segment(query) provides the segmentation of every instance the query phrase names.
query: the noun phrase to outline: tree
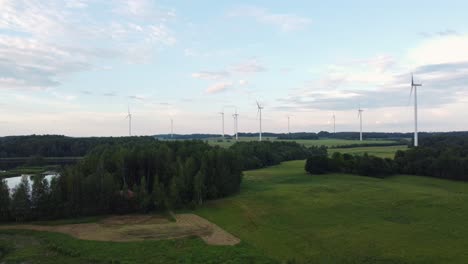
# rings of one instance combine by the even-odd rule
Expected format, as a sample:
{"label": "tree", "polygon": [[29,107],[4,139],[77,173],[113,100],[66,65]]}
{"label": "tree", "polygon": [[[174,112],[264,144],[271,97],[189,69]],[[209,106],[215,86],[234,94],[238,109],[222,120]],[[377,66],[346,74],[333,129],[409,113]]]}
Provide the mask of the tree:
{"label": "tree", "polygon": [[308,173],[313,174],[323,174],[329,172],[329,168],[328,164],[329,160],[327,156],[323,155],[316,155],[308,158],[306,161],[305,169]]}
{"label": "tree", "polygon": [[12,214],[16,221],[24,221],[29,219],[31,215],[31,208],[30,191],[30,187],[29,182],[27,176],[23,176],[21,181],[15,189],[12,196]]}
{"label": "tree", "polygon": [[49,188],[49,184],[46,178],[38,175],[33,177],[32,176],[33,181],[31,195],[31,203],[34,213],[34,217],[41,218],[46,218],[49,214],[49,192],[50,194]]}
{"label": "tree", "polygon": [[0,221],[5,221],[9,219],[10,214],[9,210],[10,206],[10,195],[8,186],[5,180],[4,179],[0,179]]}

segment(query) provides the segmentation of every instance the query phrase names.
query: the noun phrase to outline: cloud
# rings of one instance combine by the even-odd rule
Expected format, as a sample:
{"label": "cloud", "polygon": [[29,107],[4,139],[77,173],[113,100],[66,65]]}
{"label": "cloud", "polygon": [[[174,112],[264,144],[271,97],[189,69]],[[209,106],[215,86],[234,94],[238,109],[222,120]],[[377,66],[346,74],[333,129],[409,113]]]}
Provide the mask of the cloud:
{"label": "cloud", "polygon": [[256,59],[254,59],[232,66],[232,67],[231,71],[241,73],[250,73],[263,72],[267,70],[267,68],[259,63]]}
{"label": "cloud", "polygon": [[139,95],[131,95],[127,97],[130,99],[142,101],[146,100],[147,98],[147,97]]}
{"label": "cloud", "polygon": [[243,86],[248,85],[248,81],[244,80],[239,80],[238,82],[240,86]]}
{"label": "cloud", "polygon": [[454,36],[459,35],[461,34],[456,31],[451,29],[448,29],[444,30],[435,32],[421,32],[420,34],[421,36],[426,38],[435,37]]}
{"label": "cloud", "polygon": [[273,13],[263,8],[249,6],[238,8],[228,13],[228,16],[233,17],[249,17],[254,19],[260,23],[266,24],[274,26],[278,28],[282,31],[293,31],[300,30],[305,28],[311,24],[311,20],[308,18],[293,14],[289,14]]}
{"label": "cloud", "polygon": [[417,82],[424,84],[418,91],[419,104],[421,108],[432,108],[443,107],[467,99],[468,81],[468,35],[447,36],[428,39],[408,51],[407,55],[399,60],[390,55],[381,55],[365,59],[348,61],[328,66],[318,78],[306,82],[291,92],[287,97],[278,99],[278,109],[309,109],[348,110],[355,109],[359,103],[364,107],[376,109],[388,107],[408,107],[409,99],[411,71]]}
{"label": "cloud", "polygon": [[217,83],[207,88],[205,91],[208,94],[213,94],[223,92],[232,87],[234,85],[230,82],[219,82],[221,83]]}
{"label": "cloud", "polygon": [[413,67],[417,67],[425,65],[460,62],[464,62],[468,61],[468,35],[460,35],[458,36],[450,36],[433,38],[429,39],[412,49],[410,49],[407,56],[409,61]]}
{"label": "cloud", "polygon": [[216,71],[218,72],[210,71],[202,71],[200,72],[193,73],[190,75],[194,78],[211,80],[215,80],[225,78],[230,76],[230,73],[225,71]]}
{"label": "cloud", "polygon": [[[0,78],[5,85],[0,87],[12,89],[45,89],[59,85],[64,76],[78,72],[92,70],[98,67],[102,60],[117,59],[140,63],[152,59],[152,55],[159,47],[172,45],[177,42],[167,25],[170,17],[174,16],[173,12],[158,8],[142,9],[137,6],[127,9],[134,15],[123,20],[123,14],[112,13],[108,10],[118,9],[125,10],[121,7],[150,1],[72,1],[52,0],[48,1],[32,0],[2,0],[0,6]],[[81,9],[94,7],[98,12],[85,12]]]}
{"label": "cloud", "polygon": [[108,93],[104,93],[103,96],[109,97],[113,97],[118,95],[114,92],[106,92]]}

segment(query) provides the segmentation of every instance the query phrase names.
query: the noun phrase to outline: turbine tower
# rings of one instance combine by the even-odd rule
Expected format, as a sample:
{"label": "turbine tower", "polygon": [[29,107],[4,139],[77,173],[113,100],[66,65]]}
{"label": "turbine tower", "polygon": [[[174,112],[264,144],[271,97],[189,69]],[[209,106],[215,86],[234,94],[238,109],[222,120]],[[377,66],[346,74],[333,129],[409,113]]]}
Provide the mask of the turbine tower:
{"label": "turbine tower", "polygon": [[238,139],[238,118],[239,114],[237,113],[237,109],[236,107],[235,112],[233,115],[234,121],[234,131],[236,142]]}
{"label": "turbine tower", "polygon": [[258,101],[256,102],[257,104],[258,110],[257,114],[259,117],[259,141],[262,141],[262,112],[263,106],[260,105]]}
{"label": "turbine tower", "polygon": [[173,137],[173,120],[171,117],[171,140]]}
{"label": "turbine tower", "polygon": [[131,132],[132,126],[132,115],[130,111],[130,107],[128,105],[128,115],[125,117],[129,119],[129,135],[131,138],[132,134],[132,130]]}
{"label": "turbine tower", "polygon": [[332,117],[333,119],[333,133],[336,134],[336,118],[334,112]]}
{"label": "turbine tower", "polygon": [[225,131],[224,126],[225,128],[224,119],[224,108],[222,112],[220,112],[220,114],[222,118],[222,137],[224,140],[225,136]]}
{"label": "turbine tower", "polygon": [[290,129],[290,115],[287,116],[288,122],[288,134],[290,135],[291,134]]}
{"label": "turbine tower", "polygon": [[364,140],[363,139],[362,134],[362,112],[365,110],[362,110],[359,106],[358,112],[358,116],[360,119],[360,141]]}
{"label": "turbine tower", "polygon": [[413,91],[414,88],[414,146],[417,147],[418,145],[418,116],[417,97],[417,87],[422,86],[422,84],[416,84],[414,81],[413,74],[411,74],[411,85],[410,98],[411,98]]}

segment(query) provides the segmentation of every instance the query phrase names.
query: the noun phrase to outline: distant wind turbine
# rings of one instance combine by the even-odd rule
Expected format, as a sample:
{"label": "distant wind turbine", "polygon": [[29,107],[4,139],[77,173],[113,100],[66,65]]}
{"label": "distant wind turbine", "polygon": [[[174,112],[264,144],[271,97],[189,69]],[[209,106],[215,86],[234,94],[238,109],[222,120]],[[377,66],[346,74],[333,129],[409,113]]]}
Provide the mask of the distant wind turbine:
{"label": "distant wind turbine", "polygon": [[220,112],[222,119],[222,137],[224,140],[225,136],[225,130],[224,126],[225,128],[224,119],[224,113],[225,115],[224,110],[223,108],[222,112]]}
{"label": "distant wind turbine", "polygon": [[234,122],[234,131],[236,142],[238,139],[238,118],[239,114],[237,112],[237,108],[235,108],[235,113],[233,114]]}
{"label": "distant wind turbine", "polygon": [[362,112],[365,110],[362,110],[359,106],[358,113],[358,118],[360,118],[360,141],[364,140],[363,139],[362,134]]}
{"label": "distant wind turbine", "polygon": [[132,115],[130,111],[130,107],[128,105],[128,115],[125,117],[129,119],[129,136],[132,136]]}
{"label": "distant wind turbine", "polygon": [[333,133],[336,134],[336,118],[334,112],[332,117],[333,119]]}
{"label": "distant wind turbine", "polygon": [[171,140],[173,137],[173,120],[171,117]]}
{"label": "distant wind turbine", "polygon": [[288,134],[291,134],[290,129],[290,117],[292,116],[288,115],[287,117],[288,121]]}
{"label": "distant wind turbine", "polygon": [[413,89],[414,89],[414,132],[414,146],[417,147],[418,145],[418,116],[417,97],[417,87],[422,86],[422,84],[416,84],[414,81],[413,74],[411,74],[411,83],[410,100],[412,95]]}
{"label": "distant wind turbine", "polygon": [[262,141],[262,112],[263,106],[260,105],[258,101],[256,101],[258,110],[257,115],[259,115],[259,141]]}

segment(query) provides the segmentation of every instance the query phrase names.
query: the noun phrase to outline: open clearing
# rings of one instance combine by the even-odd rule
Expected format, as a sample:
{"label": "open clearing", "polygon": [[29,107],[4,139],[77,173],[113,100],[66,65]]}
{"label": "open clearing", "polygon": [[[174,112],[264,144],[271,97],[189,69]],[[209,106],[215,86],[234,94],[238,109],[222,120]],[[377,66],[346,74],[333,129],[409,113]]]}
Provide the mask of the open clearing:
{"label": "open clearing", "polygon": [[[362,141],[356,140],[341,139],[337,139],[323,138],[315,140],[280,140],[273,138],[265,137],[264,140],[267,141],[269,140],[274,141],[296,142],[303,145],[307,147],[316,146],[321,146],[332,147],[348,145],[355,144],[374,144],[379,143],[383,144],[396,142],[391,140],[375,139],[367,139]],[[227,140],[223,140],[220,138],[211,138],[206,141],[211,145],[215,145],[223,147],[229,147],[237,141],[234,139]],[[258,137],[239,137],[239,142],[258,141]]]}
{"label": "open clearing", "polygon": [[67,234],[77,238],[86,240],[105,241],[124,242],[148,240],[175,239],[197,236],[210,245],[235,245],[239,243],[239,239],[226,232],[216,225],[194,214],[179,214],[175,216],[176,221],[172,222],[165,218],[153,215],[138,215],[116,216],[109,217],[95,223],[70,224],[49,226],[47,225],[18,225],[0,226],[1,229],[25,229],[39,231],[57,232]]}
{"label": "open clearing", "polygon": [[206,203],[202,208],[197,209],[196,213],[217,224],[259,250],[280,261],[295,259],[302,263],[468,263],[468,226],[465,222],[468,218],[468,183],[458,182],[415,176],[396,176],[385,179],[380,179],[343,174],[307,175],[304,171],[304,161],[291,161],[273,167],[245,172],[240,195]]}

